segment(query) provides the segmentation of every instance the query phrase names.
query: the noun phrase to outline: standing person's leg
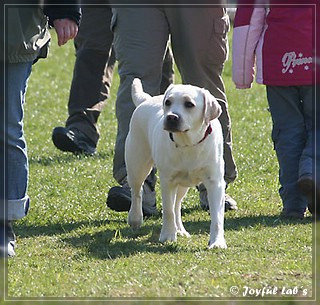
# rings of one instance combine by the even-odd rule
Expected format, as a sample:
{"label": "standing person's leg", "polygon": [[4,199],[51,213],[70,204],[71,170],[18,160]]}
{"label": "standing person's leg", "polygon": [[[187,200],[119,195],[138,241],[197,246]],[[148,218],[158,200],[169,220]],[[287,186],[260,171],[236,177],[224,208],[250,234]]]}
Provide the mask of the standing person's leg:
{"label": "standing person's leg", "polygon": [[[228,110],[228,104],[225,92],[225,87],[222,78],[222,73],[225,62],[228,56],[228,45],[227,34],[230,26],[229,22],[229,18],[224,8],[209,7],[203,8],[180,8],[171,8],[166,10],[168,17],[172,34],[171,40],[175,59],[184,83],[188,83],[208,89],[219,101],[222,108],[222,113],[219,119],[222,126],[224,139],[225,180],[227,184],[233,182],[237,176],[237,171],[234,159],[232,155],[231,121]],[[201,204],[205,209],[207,206],[207,201],[205,188],[201,185],[199,185]],[[228,194],[226,197],[226,209],[236,209],[236,203]]]}
{"label": "standing person's leg", "polygon": [[314,144],[314,155],[315,157],[313,161],[313,166],[314,170],[313,175],[316,188],[315,201],[315,205],[314,207],[316,216],[316,220],[320,220],[320,118],[320,107],[318,103],[317,102],[319,98],[320,87],[320,85],[318,85],[314,87],[314,100],[313,104],[314,116],[314,138],[313,142]]}
{"label": "standing person's leg", "polygon": [[66,122],[66,128],[58,127],[53,130],[53,141],[57,148],[67,152],[94,154],[99,138],[99,132],[97,126],[97,121],[109,95],[115,61],[115,56],[112,48],[113,38],[113,34],[110,29],[110,24],[112,16],[112,11],[110,6],[106,7],[89,7],[83,6],[83,16],[78,35],[75,39],[76,57],[68,105],[69,116]]}
{"label": "standing person's leg", "polygon": [[[136,77],[141,78],[145,91],[152,95],[156,95],[160,93],[160,87],[163,63],[169,34],[169,31],[165,16],[162,10],[158,8],[147,8],[143,7],[135,8],[121,7],[114,9],[113,22],[112,27],[114,31],[114,46],[118,63],[118,71],[120,78],[120,83],[117,96],[116,105],[116,114],[118,127],[113,168],[114,177],[123,188],[117,186],[110,189],[108,196],[107,203],[110,208],[117,210],[129,210],[131,202],[130,193],[126,186],[126,169],[124,157],[124,153],[125,141],[128,133],[130,120],[135,107],[132,101],[131,94],[131,87],[133,79]],[[148,178],[145,184],[151,191],[144,189],[143,204],[144,212],[152,214],[155,212],[155,197],[154,188],[156,179],[153,172]],[[152,206],[147,212],[147,206]],[[150,192],[150,196],[146,195]]]}
{"label": "standing person's leg", "polygon": [[272,137],[279,165],[279,176],[280,186],[279,193],[283,203],[283,209],[282,214],[284,217],[303,218],[307,204],[307,200],[300,192],[298,186],[300,160],[307,141],[307,132],[305,126],[303,111],[303,105],[298,87],[267,86],[267,96],[273,124]]}
{"label": "standing person's leg", "polygon": [[7,76],[6,81],[7,86],[6,99],[6,107],[7,121],[5,133],[6,139],[3,138],[4,133],[1,133],[1,148],[7,147],[7,159],[6,182],[7,187],[5,197],[0,200],[5,203],[6,215],[1,215],[1,226],[5,226],[5,236],[7,240],[5,242],[8,246],[7,251],[8,255],[13,256],[14,254],[15,236],[12,229],[12,221],[23,218],[27,214],[29,207],[29,198],[27,194],[28,180],[28,173],[29,167],[28,162],[27,147],[24,135],[23,125],[25,96],[27,88],[27,82],[31,72],[32,62],[28,63],[8,64]]}
{"label": "standing person's leg", "polygon": [[160,93],[163,94],[169,85],[174,83],[174,60],[171,48],[168,46],[163,63],[162,74],[162,78],[160,86]]}
{"label": "standing person's leg", "polygon": [[299,166],[299,176],[298,185],[301,191],[307,198],[309,211],[314,215],[317,210],[317,215],[319,215],[319,210],[315,207],[316,203],[316,197],[319,197],[320,192],[319,183],[317,187],[316,180],[316,176],[320,177],[316,173],[316,160],[320,159],[316,157],[319,156],[319,151],[315,145],[316,128],[315,119],[316,118],[315,113],[316,108],[315,99],[315,87],[311,86],[301,86],[299,89],[300,94],[302,103],[302,107],[305,125],[306,135],[306,140],[304,148],[300,159]]}

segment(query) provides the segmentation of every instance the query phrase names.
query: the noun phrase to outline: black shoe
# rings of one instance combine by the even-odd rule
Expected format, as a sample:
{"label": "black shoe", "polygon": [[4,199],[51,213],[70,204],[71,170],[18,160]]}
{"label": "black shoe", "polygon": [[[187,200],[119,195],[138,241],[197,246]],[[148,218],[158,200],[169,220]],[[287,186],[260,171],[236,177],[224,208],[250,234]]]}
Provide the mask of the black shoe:
{"label": "black shoe", "polygon": [[283,210],[280,215],[280,218],[288,220],[303,220],[305,216],[305,214],[304,212],[294,211],[289,211]]}
{"label": "black shoe", "polygon": [[[128,184],[124,183],[122,186],[118,186],[112,187],[109,191],[107,201],[107,206],[111,209],[118,212],[129,211],[131,206],[131,190]],[[144,183],[143,190],[143,201],[142,203],[143,215],[148,217],[158,215],[158,212],[156,208],[155,191],[151,189],[147,183]]]}
{"label": "black shoe", "polygon": [[85,135],[81,131],[76,128],[69,129],[62,127],[57,127],[53,129],[52,136],[52,140],[55,146],[60,150],[67,152],[71,152],[75,154],[84,154],[91,155],[95,154],[96,150],[96,145]]}
{"label": "black shoe", "polygon": [[[203,184],[201,184],[196,188],[199,190],[200,204],[202,209],[206,211],[209,211],[209,204],[207,195],[207,191]],[[225,212],[229,211],[230,210],[238,210],[237,203],[232,197],[227,194],[225,194]]]}
{"label": "black shoe", "polygon": [[127,188],[123,186],[115,186],[110,189],[108,193],[107,202],[107,206],[111,209],[118,212],[129,211],[131,206],[131,193],[130,188]]}
{"label": "black shoe", "polygon": [[230,195],[226,194],[225,195],[225,211],[234,210],[238,210],[237,203]]}
{"label": "black shoe", "polygon": [[16,242],[16,236],[14,233],[12,226],[12,222],[7,221],[5,222],[0,222],[0,257],[4,258],[5,257],[11,257],[15,256],[15,252],[14,250]]}
{"label": "black shoe", "polygon": [[[316,200],[315,195],[319,201],[320,191],[318,188],[316,191],[316,186],[314,180],[313,180],[311,175],[303,175],[298,181],[298,186],[302,194],[306,196],[308,200],[308,209],[313,216],[315,213],[315,206]],[[319,211],[316,212],[319,214]]]}

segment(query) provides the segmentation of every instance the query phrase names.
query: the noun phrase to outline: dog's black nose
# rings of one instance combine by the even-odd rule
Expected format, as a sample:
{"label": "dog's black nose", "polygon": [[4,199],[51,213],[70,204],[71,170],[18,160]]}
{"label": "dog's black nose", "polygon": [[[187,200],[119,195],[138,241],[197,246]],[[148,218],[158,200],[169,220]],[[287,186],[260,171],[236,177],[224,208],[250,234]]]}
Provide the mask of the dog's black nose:
{"label": "dog's black nose", "polygon": [[168,114],[166,117],[167,122],[173,123],[178,121],[179,120],[179,116],[176,114]]}
{"label": "dog's black nose", "polygon": [[180,118],[179,115],[173,113],[169,113],[165,118],[164,123],[164,129],[172,132],[179,131],[180,122]]}

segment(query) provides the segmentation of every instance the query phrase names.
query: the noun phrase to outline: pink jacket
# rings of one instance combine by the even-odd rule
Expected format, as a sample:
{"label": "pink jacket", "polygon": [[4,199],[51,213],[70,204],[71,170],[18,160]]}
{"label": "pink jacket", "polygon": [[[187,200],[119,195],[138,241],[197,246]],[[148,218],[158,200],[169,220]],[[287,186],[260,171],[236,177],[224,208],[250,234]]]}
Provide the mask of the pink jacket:
{"label": "pink jacket", "polygon": [[251,87],[255,74],[256,76],[256,82],[261,84],[279,86],[287,86],[310,85],[314,83],[314,56],[314,9],[306,7],[285,7],[271,6],[271,8],[255,7],[238,7],[235,17],[233,37],[232,54],[232,64],[233,80],[237,88],[242,89]]}

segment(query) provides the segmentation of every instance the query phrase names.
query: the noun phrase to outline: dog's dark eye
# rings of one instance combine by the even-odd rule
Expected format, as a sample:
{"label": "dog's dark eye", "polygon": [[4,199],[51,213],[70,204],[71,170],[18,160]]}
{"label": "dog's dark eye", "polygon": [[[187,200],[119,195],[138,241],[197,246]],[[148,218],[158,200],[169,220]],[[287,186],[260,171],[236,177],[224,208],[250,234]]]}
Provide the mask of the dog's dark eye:
{"label": "dog's dark eye", "polygon": [[193,103],[190,101],[186,101],[185,104],[186,109],[187,108],[191,108],[195,107],[194,103]]}
{"label": "dog's dark eye", "polygon": [[164,104],[166,105],[164,106],[171,106],[172,102],[170,100],[166,100]]}

